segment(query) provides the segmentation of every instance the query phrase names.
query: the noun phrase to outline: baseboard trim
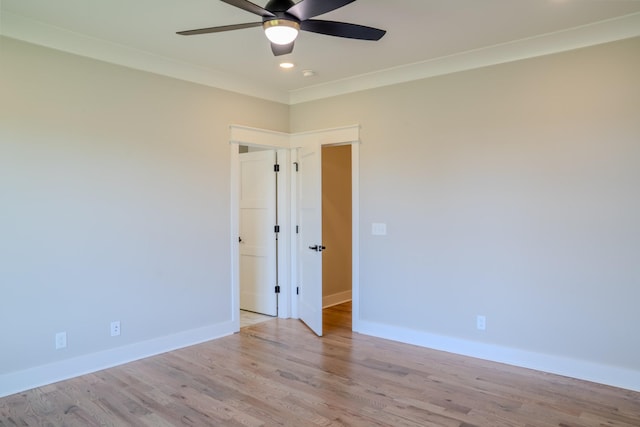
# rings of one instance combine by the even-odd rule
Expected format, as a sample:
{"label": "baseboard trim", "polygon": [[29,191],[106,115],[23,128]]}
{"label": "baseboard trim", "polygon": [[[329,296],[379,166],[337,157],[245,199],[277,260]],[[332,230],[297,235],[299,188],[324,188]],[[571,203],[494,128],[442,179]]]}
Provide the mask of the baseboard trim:
{"label": "baseboard trim", "polygon": [[351,290],[347,291],[341,292],[323,297],[323,308],[326,308],[341,304],[352,300],[352,291]]}
{"label": "baseboard trim", "polygon": [[[640,372],[628,369],[585,361],[532,352],[449,337],[398,327],[360,320],[354,323],[354,331],[359,333],[448,352],[585,380],[640,392]],[[127,363],[148,357],[230,335],[235,332],[235,323],[231,321],[220,324],[186,331],[176,334],[65,360],[24,370],[0,375],[0,398],[27,390]]]}
{"label": "baseboard trim", "polygon": [[27,369],[0,375],[0,397],[6,396],[49,384],[105,369],[148,357],[208,341],[232,334],[237,329],[233,320],[219,324],[186,331],[171,335],[85,355]]}
{"label": "baseboard trim", "polygon": [[640,391],[640,371],[633,370],[586,361],[533,352],[444,336],[393,326],[360,320],[354,323],[354,331],[363,334],[447,352],[555,374],[612,386],[635,391]]}

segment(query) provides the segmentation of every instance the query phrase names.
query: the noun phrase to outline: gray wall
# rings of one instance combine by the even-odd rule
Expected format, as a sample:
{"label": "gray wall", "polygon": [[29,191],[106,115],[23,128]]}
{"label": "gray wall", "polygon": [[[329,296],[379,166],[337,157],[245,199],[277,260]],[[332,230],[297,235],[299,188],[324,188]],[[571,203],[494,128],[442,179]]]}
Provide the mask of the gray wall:
{"label": "gray wall", "polygon": [[[228,124],[235,123],[287,133],[361,123],[360,174],[360,319],[368,322],[544,354],[557,355],[640,372],[640,350],[634,327],[640,323],[640,197],[640,38],[306,103],[290,107],[74,56],[0,37],[0,379],[18,371],[88,355],[226,322],[231,319]],[[54,351],[54,333],[67,330],[70,344],[66,350]],[[370,236],[370,222],[387,222],[388,236]],[[122,321],[122,337],[109,338],[109,321]],[[475,315],[487,315],[487,331],[475,330]]]}
{"label": "gray wall", "polygon": [[[640,59],[640,38],[305,103],[291,107],[292,132],[359,123],[362,127],[360,166],[360,313],[355,313],[365,322],[583,361],[640,372],[640,340],[636,339],[640,315]],[[371,222],[387,222],[388,236],[371,236]],[[477,314],[487,315],[487,331],[477,331],[475,321]]]}
{"label": "gray wall", "polygon": [[[229,125],[233,123],[284,131],[288,131],[288,106],[112,65],[0,37],[0,337],[0,375],[144,341],[231,321],[230,254],[230,184]],[[54,333],[68,332],[68,348],[55,351]],[[116,339],[109,336],[110,321],[121,320],[122,335]]]}

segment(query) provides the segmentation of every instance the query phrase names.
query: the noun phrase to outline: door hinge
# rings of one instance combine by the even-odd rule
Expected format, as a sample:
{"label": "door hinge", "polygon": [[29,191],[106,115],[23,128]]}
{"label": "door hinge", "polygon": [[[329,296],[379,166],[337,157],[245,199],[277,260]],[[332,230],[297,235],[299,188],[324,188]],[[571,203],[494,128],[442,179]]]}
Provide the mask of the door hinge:
{"label": "door hinge", "polygon": [[274,227],[274,231],[275,233],[279,233],[280,231],[280,227],[279,225],[275,225]]}
{"label": "door hinge", "polygon": [[275,293],[278,294],[280,293],[280,287],[281,286],[277,285],[275,287]]}
{"label": "door hinge", "polygon": [[279,172],[280,170],[280,166],[279,164],[275,164],[274,167],[274,172]]}
{"label": "door hinge", "polygon": [[299,295],[299,287],[296,287],[296,295]]}
{"label": "door hinge", "polygon": [[299,163],[297,162],[292,163],[295,165],[295,171],[298,172],[299,170]]}
{"label": "door hinge", "polygon": [[300,226],[296,225],[296,234],[299,234],[299,227]]}

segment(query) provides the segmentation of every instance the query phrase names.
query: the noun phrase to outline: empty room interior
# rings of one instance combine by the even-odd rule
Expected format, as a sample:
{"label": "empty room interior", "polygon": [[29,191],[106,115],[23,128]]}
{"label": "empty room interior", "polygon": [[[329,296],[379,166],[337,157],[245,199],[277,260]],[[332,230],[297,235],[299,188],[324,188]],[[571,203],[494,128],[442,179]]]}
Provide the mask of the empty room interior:
{"label": "empty room interior", "polygon": [[[446,0],[150,1],[0,0],[0,426],[28,425],[463,426],[640,426],[640,121],[640,1],[529,0]],[[296,29],[296,42],[274,42],[267,31],[276,26]],[[242,323],[242,313],[259,321]]]}

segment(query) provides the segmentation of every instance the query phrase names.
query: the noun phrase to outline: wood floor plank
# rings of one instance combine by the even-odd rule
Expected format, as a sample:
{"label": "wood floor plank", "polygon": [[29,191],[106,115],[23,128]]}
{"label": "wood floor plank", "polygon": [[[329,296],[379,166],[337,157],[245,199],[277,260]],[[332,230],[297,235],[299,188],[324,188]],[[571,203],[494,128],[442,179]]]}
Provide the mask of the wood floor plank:
{"label": "wood floor plank", "polygon": [[275,319],[244,327],[238,334],[17,394],[0,399],[0,426],[240,426],[251,427],[274,426],[337,426],[540,427],[640,427],[640,393],[511,366],[465,357],[357,334],[351,331],[351,305],[347,303],[327,309],[324,316],[325,337],[317,338],[300,321]]}

